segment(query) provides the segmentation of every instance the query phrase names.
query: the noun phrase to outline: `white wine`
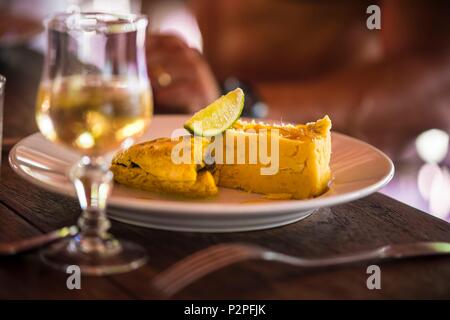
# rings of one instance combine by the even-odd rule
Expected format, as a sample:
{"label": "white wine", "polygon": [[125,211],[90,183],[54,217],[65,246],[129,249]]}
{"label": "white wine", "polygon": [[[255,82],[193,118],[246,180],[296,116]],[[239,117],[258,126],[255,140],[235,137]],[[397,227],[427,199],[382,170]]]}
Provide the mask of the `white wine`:
{"label": "white wine", "polygon": [[38,92],[36,118],[40,130],[49,140],[67,145],[87,155],[100,155],[118,148],[125,139],[137,137],[143,133],[150,123],[153,111],[151,91],[148,85],[143,86],[137,81],[127,78],[111,78],[105,79],[98,76],[71,76],[73,77],[56,78],[53,82],[43,82]]}

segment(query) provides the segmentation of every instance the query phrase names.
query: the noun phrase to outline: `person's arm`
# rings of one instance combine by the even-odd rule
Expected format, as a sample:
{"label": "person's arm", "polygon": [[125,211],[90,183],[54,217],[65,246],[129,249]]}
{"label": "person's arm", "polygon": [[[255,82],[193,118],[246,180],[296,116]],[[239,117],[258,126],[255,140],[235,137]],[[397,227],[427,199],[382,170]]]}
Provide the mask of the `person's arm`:
{"label": "person's arm", "polygon": [[155,107],[155,111],[162,113],[193,113],[204,107],[219,97],[220,91],[211,69],[199,51],[190,47],[182,40],[178,37],[173,35],[153,34],[149,37],[149,45],[147,48],[147,63],[149,75],[151,79],[154,91]]}

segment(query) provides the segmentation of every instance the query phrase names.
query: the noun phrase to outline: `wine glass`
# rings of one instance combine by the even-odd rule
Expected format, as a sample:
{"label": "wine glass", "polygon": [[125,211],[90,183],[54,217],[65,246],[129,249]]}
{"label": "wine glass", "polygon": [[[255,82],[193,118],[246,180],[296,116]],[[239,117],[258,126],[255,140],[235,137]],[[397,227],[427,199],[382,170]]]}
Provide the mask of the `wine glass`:
{"label": "wine glass", "polygon": [[145,35],[148,21],[145,16],[87,12],[85,13],[59,13],[45,20],[48,39],[48,49],[37,99],[36,116],[39,129],[47,139],[75,150],[82,154],[81,160],[74,166],[69,175],[74,184],[82,211],[81,216],[78,221],[80,232],[77,236],[57,243],[42,251],[41,257],[45,263],[63,270],[71,265],[78,265],[84,274],[101,275],[128,271],[142,266],[146,261],[146,251],[138,245],[130,242],[116,239],[109,233],[110,223],[106,215],[106,206],[113,182],[113,176],[104,156],[125,144],[129,145],[134,139],[143,133],[151,121],[153,110],[153,103],[150,83],[148,78],[145,56]]}

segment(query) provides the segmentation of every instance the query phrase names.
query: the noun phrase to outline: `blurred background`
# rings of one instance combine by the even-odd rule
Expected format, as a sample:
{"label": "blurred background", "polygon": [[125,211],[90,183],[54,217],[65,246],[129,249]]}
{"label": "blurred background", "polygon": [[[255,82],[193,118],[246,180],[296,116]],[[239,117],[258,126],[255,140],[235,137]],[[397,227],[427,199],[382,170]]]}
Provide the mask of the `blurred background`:
{"label": "blurred background", "polygon": [[[245,115],[285,122],[302,122],[313,121],[328,113],[335,129],[371,143],[390,155],[396,164],[396,177],[382,192],[394,198],[450,222],[450,156],[448,151],[450,124],[450,2],[444,1],[392,0],[388,1],[274,0],[91,0],[87,1],[17,0],[0,0],[0,73],[7,78],[3,133],[5,145],[16,143],[19,138],[37,131],[34,119],[34,105],[46,45],[41,21],[50,13],[65,11],[95,11],[121,13],[143,13],[149,16],[149,30],[147,42],[147,62],[154,92],[156,113],[191,113],[205,106],[226,91],[240,85],[246,92]],[[380,30],[367,28],[367,7],[375,4],[381,8]]]}

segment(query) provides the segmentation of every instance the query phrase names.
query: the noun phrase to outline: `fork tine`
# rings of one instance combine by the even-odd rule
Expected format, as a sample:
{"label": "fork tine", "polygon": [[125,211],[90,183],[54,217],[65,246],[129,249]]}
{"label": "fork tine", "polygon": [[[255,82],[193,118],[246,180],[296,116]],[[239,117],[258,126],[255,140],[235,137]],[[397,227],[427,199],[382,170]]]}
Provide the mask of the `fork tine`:
{"label": "fork tine", "polygon": [[[211,267],[212,263],[206,262],[205,266],[193,269],[189,269],[184,275],[182,275],[175,280],[171,281],[165,281],[164,286],[161,286],[161,284],[164,280],[159,282],[159,287],[158,287],[161,291],[166,297],[170,297],[190,284],[194,282],[211,271]],[[228,257],[223,257],[221,258],[215,259],[215,266],[220,265],[227,262],[231,259]]]}
{"label": "fork tine", "polygon": [[243,250],[237,246],[224,244],[209,248],[199,252],[194,256],[190,256],[178,262],[172,267],[171,267],[154,278],[153,285],[168,298],[191,283],[209,273],[252,256],[247,251]]}
{"label": "fork tine", "polygon": [[[240,248],[234,244],[220,244],[218,245],[214,245],[202,250],[198,251],[191,255],[177,262],[170,267],[171,271],[172,272],[178,269],[178,265],[184,268],[189,265],[194,264],[196,265],[202,263],[202,260],[206,258],[209,259],[216,255],[222,255],[225,250],[226,253]],[[161,275],[163,274],[167,275],[168,270],[162,272]]]}
{"label": "fork tine", "polygon": [[216,245],[218,246],[209,247],[206,249],[198,251],[193,254],[186,257],[180,260],[175,263],[168,269],[160,273],[160,275],[164,275],[164,277],[168,277],[170,274],[174,274],[179,271],[180,267],[182,269],[188,267],[194,267],[202,262],[203,259],[214,256],[221,255],[223,251],[227,252],[228,248],[221,245]]}
{"label": "fork tine", "polygon": [[197,252],[185,258],[180,260],[174,264],[164,271],[159,274],[155,277],[155,283],[159,283],[160,279],[163,281],[167,281],[176,280],[179,276],[183,274],[188,270],[194,269],[198,266],[204,265],[203,260],[207,260],[219,258],[222,254],[224,250],[226,255],[228,248],[222,245],[218,245],[213,247],[209,247],[206,249]]}
{"label": "fork tine", "polygon": [[[243,244],[220,244],[200,251],[180,261],[175,264],[170,268],[162,273],[161,274],[165,279],[175,281],[182,275],[186,274],[186,269],[190,270],[194,270],[201,267],[205,265],[205,261],[209,262],[220,258],[225,255],[225,256],[233,254],[236,255],[251,255],[251,253],[246,250],[248,246]],[[254,253],[254,249],[252,252]]]}
{"label": "fork tine", "polygon": [[162,281],[159,282],[159,288],[163,294],[167,297],[169,297],[173,295],[190,284],[210,273],[217,270],[229,265],[233,264],[239,261],[245,260],[245,256],[230,255],[215,259],[205,263],[205,265],[194,269],[191,269],[177,279],[171,282],[166,282],[164,287],[160,285]]}

